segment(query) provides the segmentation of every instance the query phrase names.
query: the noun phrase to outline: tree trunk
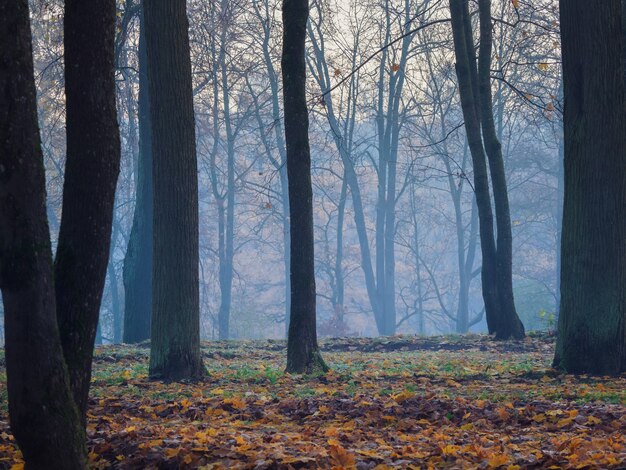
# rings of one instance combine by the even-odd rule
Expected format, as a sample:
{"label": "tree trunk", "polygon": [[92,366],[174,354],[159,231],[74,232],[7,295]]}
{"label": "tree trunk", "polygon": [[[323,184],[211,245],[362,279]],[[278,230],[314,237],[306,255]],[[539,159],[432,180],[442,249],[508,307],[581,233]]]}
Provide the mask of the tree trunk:
{"label": "tree trunk", "polygon": [[80,0],[66,0],[65,5],[64,30],[64,48],[66,103],[67,153],[63,197],[63,213],[54,268],[58,323],[73,394],[84,423],[90,384],[93,350],[109,254],[115,193],[120,161],[120,144],[115,99],[114,52],[116,5],[115,0],[98,0],[87,3]]}
{"label": "tree trunk", "polygon": [[[112,342],[115,344],[119,344],[122,339],[122,320],[123,322],[121,307],[120,297],[117,274],[112,255],[107,266],[107,274],[109,281],[111,300],[111,309],[113,324],[113,335]],[[114,220],[113,227],[113,232],[111,238],[111,246],[115,247],[119,231],[116,226],[118,222]],[[96,331],[96,338],[98,334]]]}
{"label": "tree trunk", "polygon": [[0,152],[2,159],[0,166],[0,286],[4,305],[6,358],[9,413],[12,430],[29,469],[80,469],[85,467],[86,452],[84,431],[81,426],[79,412],[73,400],[56,318],[51,246],[46,214],[44,168],[37,120],[36,97],[32,57],[32,47],[27,0],[13,0],[0,3]]}
{"label": "tree trunk", "polygon": [[490,334],[496,332],[498,313],[498,301],[496,279],[496,249],[494,237],[493,215],[491,206],[486,158],[481,137],[480,122],[478,111],[478,97],[472,77],[476,75],[475,70],[476,66],[473,45],[468,56],[468,41],[473,44],[471,35],[468,39],[465,25],[467,13],[467,0],[450,0],[450,6],[453,36],[456,59],[456,71],[459,84],[459,92],[464,119],[467,139],[472,159],[474,178],[474,190],[479,216],[479,230],[481,243],[482,263],[481,274],[483,298],[487,317],[488,330]]}
{"label": "tree trunk", "polygon": [[496,339],[523,338],[525,335],[524,327],[517,314],[514,301],[512,281],[512,233],[508,194],[501,144],[497,136],[494,122],[490,72],[492,48],[492,37],[491,0],[479,0],[480,32],[480,53],[479,58],[478,81],[480,100],[480,117],[484,144],[488,159],[493,189],[493,197],[495,206],[497,239],[496,246],[496,277],[499,308],[498,313],[498,325],[496,331]]}
{"label": "tree trunk", "polygon": [[291,257],[291,305],[286,372],[292,373],[309,373],[328,370],[318,349],[316,330],[316,297],[314,263],[313,207],[312,200],[311,163],[308,132],[309,126],[308,112],[306,100],[306,78],[305,43],[307,22],[309,13],[308,0],[283,0],[283,41],[282,64],[285,136],[286,141],[290,215]]}
{"label": "tree trunk", "polygon": [[123,274],[125,293],[124,332],[123,342],[128,343],[137,343],[150,338],[152,310],[153,228],[153,189],[152,166],[152,140],[150,118],[150,112],[145,31],[142,5],[140,16],[139,59],[139,104],[138,108],[139,130],[139,155],[137,169],[136,203],[128,246],[124,262]]}
{"label": "tree trunk", "polygon": [[626,371],[626,160],[626,93],[624,75],[624,37],[621,0],[611,0],[595,3],[592,9],[584,0],[561,0],[560,5],[564,83],[565,196],[563,216],[561,282],[561,296],[558,339],[554,365],[572,373],[615,374]]}
{"label": "tree trunk", "polygon": [[[224,121],[226,130],[227,146],[227,168],[226,207],[224,208],[222,199],[221,213],[220,217],[224,219],[220,225],[220,260],[219,275],[221,299],[218,316],[219,334],[219,339],[228,339],[230,335],[229,331],[231,310],[234,254],[234,221],[235,199],[235,150],[234,145],[235,135],[232,129],[230,109],[230,90],[224,54],[223,53],[221,64],[222,95],[224,110]],[[225,30],[222,35],[222,45],[226,42]]]}
{"label": "tree trunk", "polygon": [[144,5],[150,103],[151,126],[153,142],[154,226],[153,251],[153,309],[150,366],[150,377],[168,380],[193,379],[202,377],[205,372],[200,356],[199,309],[198,183],[188,26],[185,0],[151,0]]}
{"label": "tree trunk", "polygon": [[347,201],[347,183],[344,169],[344,175],[342,181],[340,197],[337,209],[337,227],[335,259],[334,271],[335,285],[333,296],[333,304],[334,314],[340,327],[344,328],[344,309],[345,287],[343,265],[343,239],[346,199]]}

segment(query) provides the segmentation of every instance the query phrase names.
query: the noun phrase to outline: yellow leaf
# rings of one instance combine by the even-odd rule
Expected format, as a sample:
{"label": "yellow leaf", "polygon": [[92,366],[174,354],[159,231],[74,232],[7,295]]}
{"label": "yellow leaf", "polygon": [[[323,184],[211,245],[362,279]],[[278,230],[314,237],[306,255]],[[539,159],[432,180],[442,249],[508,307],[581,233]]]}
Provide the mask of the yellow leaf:
{"label": "yellow leaf", "polygon": [[180,448],[166,448],[164,452],[166,457],[169,459],[175,457],[179,454],[180,450]]}
{"label": "yellow leaf", "polygon": [[457,456],[459,452],[460,448],[460,447],[456,445],[449,444],[441,447],[441,451],[443,455]]}
{"label": "yellow leaf", "polygon": [[246,408],[247,407],[247,403],[243,400],[240,398],[235,397],[231,398],[228,398],[224,399],[223,403],[227,405],[231,405],[233,407],[238,410],[242,410]]}
{"label": "yellow leaf", "polygon": [[598,418],[590,415],[587,419],[586,425],[587,424],[592,424],[594,425],[599,424],[603,421]]}
{"label": "yellow leaf", "polygon": [[540,423],[544,422],[546,419],[546,418],[545,414],[537,414],[532,417],[533,421]]}
{"label": "yellow leaf", "polygon": [[508,455],[504,454],[494,454],[489,458],[488,463],[489,468],[497,468],[508,463],[510,459]]}
{"label": "yellow leaf", "polygon": [[547,63],[543,62],[541,63],[539,63],[538,66],[539,70],[543,71],[547,71],[549,67]]}
{"label": "yellow leaf", "polygon": [[560,419],[557,423],[557,427],[561,428],[567,426],[571,424],[573,420],[573,418],[562,418],[564,419]]}
{"label": "yellow leaf", "polygon": [[446,381],[446,384],[449,386],[457,388],[461,387],[461,384],[451,379],[450,379]]}
{"label": "yellow leaf", "polygon": [[414,392],[406,391],[407,390],[404,391],[392,396],[392,397],[397,403],[401,403],[411,398],[412,398],[416,395]]}
{"label": "yellow leaf", "polygon": [[16,463],[11,466],[10,470],[24,470],[24,463]]}
{"label": "yellow leaf", "polygon": [[212,390],[211,389],[210,393],[216,395],[222,395],[226,392],[224,390],[219,388],[216,388]]}

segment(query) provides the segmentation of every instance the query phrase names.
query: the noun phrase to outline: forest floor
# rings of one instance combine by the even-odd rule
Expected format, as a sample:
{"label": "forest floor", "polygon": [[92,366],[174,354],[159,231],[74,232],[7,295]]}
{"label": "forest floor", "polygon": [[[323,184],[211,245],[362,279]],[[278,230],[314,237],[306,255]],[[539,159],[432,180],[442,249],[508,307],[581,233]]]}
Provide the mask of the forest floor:
{"label": "forest floor", "polygon": [[[92,468],[251,468],[330,468],[343,469],[428,468],[554,468],[626,468],[626,379],[564,375],[550,368],[555,339],[541,334],[519,342],[495,342],[484,335],[419,338],[406,336],[372,339],[346,338],[321,341],[322,352],[332,371],[324,375],[306,377],[285,375],[285,341],[203,342],[203,353],[209,376],[202,382],[186,384],[147,381],[148,347],[108,346],[97,348],[88,421],[89,458]],[[8,426],[4,361],[0,355],[0,468],[21,468],[22,462]]]}

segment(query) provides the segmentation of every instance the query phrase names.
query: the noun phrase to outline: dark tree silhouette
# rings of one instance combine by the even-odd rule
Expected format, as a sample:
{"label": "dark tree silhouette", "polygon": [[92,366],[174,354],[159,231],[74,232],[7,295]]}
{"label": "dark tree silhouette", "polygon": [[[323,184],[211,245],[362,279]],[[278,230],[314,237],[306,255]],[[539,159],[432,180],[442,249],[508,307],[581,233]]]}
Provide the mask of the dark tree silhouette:
{"label": "dark tree silhouette", "polygon": [[150,0],[144,4],[144,20],[147,50],[152,140],[154,198],[153,309],[151,336],[150,377],[174,380],[199,378],[205,374],[200,355],[199,334],[199,301],[198,190],[193,101],[186,0]]}
{"label": "dark tree silhouette", "polygon": [[608,0],[591,5],[583,0],[561,0],[560,5],[564,85],[565,191],[561,253],[561,296],[558,339],[554,365],[573,373],[617,374],[626,370],[626,92],[624,76],[624,55],[625,45],[622,15],[622,1]]}
{"label": "dark tree silhouette", "polygon": [[54,277],[50,240],[45,208],[45,180],[37,117],[28,3],[20,0],[0,4],[0,146],[3,159],[0,168],[0,280],[5,308],[7,372],[11,426],[29,468],[84,468],[86,458],[84,423],[94,342],[109,250],[114,193],[119,170],[120,148],[116,114],[113,58],[115,18],[115,0],[99,0],[88,5],[70,0],[65,3],[65,47],[68,155],[66,165],[62,221]]}
{"label": "dark tree silhouette", "polygon": [[65,5],[64,28],[64,53],[65,67],[67,151],[63,196],[63,212],[54,269],[58,321],[65,358],[68,366],[71,387],[83,421],[85,418],[90,381],[93,350],[109,255],[114,200],[120,160],[120,146],[115,97],[114,54],[116,6],[114,0],[98,0],[87,3],[80,0],[66,0]]}
{"label": "dark tree silhouette", "polygon": [[287,372],[296,373],[309,373],[327,369],[318,349],[316,327],[316,295],[314,265],[314,247],[311,162],[308,131],[309,123],[306,99],[306,73],[305,50],[306,27],[309,13],[308,0],[283,0],[283,35],[282,66],[285,134],[286,146],[290,218],[291,256],[291,298],[290,321],[288,333]]}
{"label": "dark tree silhouette", "polygon": [[[512,237],[507,188],[501,146],[496,134],[493,116],[490,70],[492,45],[490,0],[479,0],[480,26],[480,53],[477,65],[468,0],[449,0],[456,61],[456,70],[467,138],[472,159],[474,176],[474,190],[478,209],[482,259],[481,275],[483,296],[489,333],[495,333],[497,339],[521,338],[526,334],[515,309],[512,286]],[[488,169],[492,180],[496,215],[497,243],[494,237],[494,220],[491,202]]]}

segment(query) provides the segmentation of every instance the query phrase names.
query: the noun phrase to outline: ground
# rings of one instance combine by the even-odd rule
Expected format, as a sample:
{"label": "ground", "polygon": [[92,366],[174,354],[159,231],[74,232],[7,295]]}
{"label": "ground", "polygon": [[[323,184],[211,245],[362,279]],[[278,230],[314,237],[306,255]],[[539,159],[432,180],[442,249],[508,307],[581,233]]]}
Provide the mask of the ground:
{"label": "ground", "polygon": [[[202,346],[209,377],[203,382],[185,384],[147,381],[148,346],[109,346],[97,348],[88,423],[90,461],[92,468],[251,468],[331,468],[342,469],[429,468],[626,468],[626,377],[610,378],[564,375],[550,368],[555,338],[539,335],[520,342],[495,342],[485,336],[419,338],[410,336],[372,339],[345,338],[322,341],[322,352],[332,371],[323,375],[307,377],[285,375],[285,341],[205,342]],[[22,463],[8,426],[3,361],[0,357],[0,468],[21,468]]]}

